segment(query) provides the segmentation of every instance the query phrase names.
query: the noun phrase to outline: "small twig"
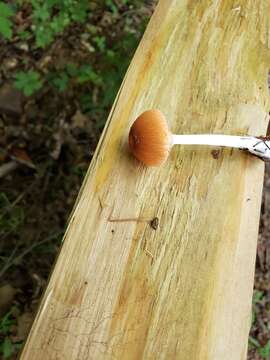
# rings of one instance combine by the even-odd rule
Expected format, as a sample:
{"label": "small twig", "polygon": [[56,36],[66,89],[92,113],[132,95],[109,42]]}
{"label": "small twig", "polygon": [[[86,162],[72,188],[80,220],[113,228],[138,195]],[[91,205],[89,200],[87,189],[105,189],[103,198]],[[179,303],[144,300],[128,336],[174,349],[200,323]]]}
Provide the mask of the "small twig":
{"label": "small twig", "polygon": [[[29,187],[27,190],[22,193],[11,203],[9,208],[11,209],[15,206],[22,200],[25,195],[29,190]],[[31,188],[31,185],[30,186]]]}
{"label": "small twig", "polygon": [[[141,217],[119,218],[113,218],[112,216],[113,208],[107,220],[107,221],[112,222],[148,222],[153,229],[155,230],[158,228],[159,220],[157,217],[145,218]],[[103,208],[101,203],[99,198],[100,206]]]}
{"label": "small twig", "polygon": [[[28,188],[22,193],[11,203],[5,207],[0,215],[0,220],[17,205],[23,198],[27,193],[31,191],[32,188],[35,183],[36,182],[32,182]],[[2,240],[2,237],[0,237],[0,240]]]}

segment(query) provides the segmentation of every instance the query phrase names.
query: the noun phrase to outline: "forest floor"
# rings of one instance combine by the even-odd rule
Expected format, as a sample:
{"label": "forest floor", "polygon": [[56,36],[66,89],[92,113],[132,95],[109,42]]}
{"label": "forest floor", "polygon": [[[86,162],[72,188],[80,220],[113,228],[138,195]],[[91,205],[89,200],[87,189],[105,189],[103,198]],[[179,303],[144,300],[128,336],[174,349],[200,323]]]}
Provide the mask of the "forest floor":
{"label": "forest floor", "polygon": [[[54,261],[59,249],[68,218],[90,162],[109,111],[122,79],[154,8],[154,1],[104,1],[91,1],[91,11],[87,12],[87,21],[77,22],[65,28],[59,35],[52,34],[53,40],[41,38],[37,30],[40,24],[33,24],[33,9],[28,2],[16,7],[16,1],[9,1],[15,12],[13,31],[8,40],[0,40],[0,214],[0,359],[15,359],[27,335]],[[266,172],[258,247],[250,339],[249,360],[270,359],[270,166],[266,165]],[[40,8],[43,13],[36,15],[45,20],[44,9]]]}

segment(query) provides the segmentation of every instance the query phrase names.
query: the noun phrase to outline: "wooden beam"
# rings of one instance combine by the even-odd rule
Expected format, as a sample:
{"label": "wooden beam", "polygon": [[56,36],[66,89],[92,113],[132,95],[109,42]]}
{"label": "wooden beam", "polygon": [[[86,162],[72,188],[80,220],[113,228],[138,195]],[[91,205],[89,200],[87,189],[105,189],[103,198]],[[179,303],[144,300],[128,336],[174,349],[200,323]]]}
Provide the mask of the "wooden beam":
{"label": "wooden beam", "polygon": [[[270,0],[217,0],[213,1],[161,0],[158,5],[122,84],[81,190],[65,235],[62,248],[22,354],[21,359],[163,359],[220,359],[224,360],[245,359],[249,328],[256,245],[264,168],[263,161],[237,150],[219,150],[214,152],[208,147],[175,147],[165,165],[158,168],[145,168],[129,155],[126,143],[129,127],[139,114],[148,108],[158,108],[164,112],[174,133],[212,133],[264,135],[268,124],[269,96],[267,84],[270,38]],[[156,217],[155,228],[149,222]]]}

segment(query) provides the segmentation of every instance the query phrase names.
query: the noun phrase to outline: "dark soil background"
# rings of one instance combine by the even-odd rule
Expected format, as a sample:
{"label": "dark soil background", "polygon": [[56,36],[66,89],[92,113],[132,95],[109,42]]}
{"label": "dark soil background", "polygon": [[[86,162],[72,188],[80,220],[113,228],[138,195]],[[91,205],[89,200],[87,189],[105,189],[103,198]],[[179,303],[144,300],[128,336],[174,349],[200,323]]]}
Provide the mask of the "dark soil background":
{"label": "dark soil background", "polygon": [[[111,106],[126,70],[153,10],[155,1],[120,1],[91,1],[86,21],[73,23],[55,36],[51,44],[41,48],[36,44],[31,1],[7,1],[11,5],[16,4],[12,36],[7,41],[0,37],[0,214],[0,359],[15,359],[26,337],[60,245],[67,221],[86,172]],[[269,248],[270,230],[270,166],[266,165],[266,172],[258,246],[250,342],[249,359],[270,359],[270,252]],[[22,80],[20,72],[29,73],[27,78]],[[30,87],[31,96],[25,96]],[[29,74],[33,70],[37,75]]]}

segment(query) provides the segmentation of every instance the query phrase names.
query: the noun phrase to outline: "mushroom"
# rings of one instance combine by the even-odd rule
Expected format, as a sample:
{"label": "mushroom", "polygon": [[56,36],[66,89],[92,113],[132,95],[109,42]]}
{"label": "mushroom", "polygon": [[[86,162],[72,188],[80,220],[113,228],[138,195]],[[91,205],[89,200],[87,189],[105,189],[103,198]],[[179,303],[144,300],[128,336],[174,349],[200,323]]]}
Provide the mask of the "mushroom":
{"label": "mushroom", "polygon": [[267,141],[267,138],[259,138],[251,136],[239,136],[212,134],[180,135],[175,135],[170,132],[165,116],[160,110],[152,109],[144,112],[135,120],[129,131],[129,146],[132,153],[137,159],[146,165],[151,166],[158,166],[166,161],[173,145],[179,144],[216,146],[237,148],[243,150],[245,150],[265,160],[270,158],[270,141]]}

